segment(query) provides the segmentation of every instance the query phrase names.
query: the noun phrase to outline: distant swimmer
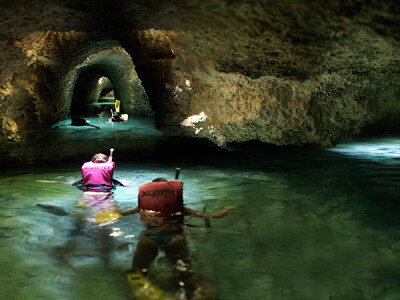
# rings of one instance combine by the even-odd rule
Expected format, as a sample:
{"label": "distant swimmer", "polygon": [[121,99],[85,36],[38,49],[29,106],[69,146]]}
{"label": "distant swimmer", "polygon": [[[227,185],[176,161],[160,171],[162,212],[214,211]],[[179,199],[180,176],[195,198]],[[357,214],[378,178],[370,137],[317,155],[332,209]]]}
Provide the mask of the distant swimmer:
{"label": "distant swimmer", "polygon": [[114,112],[111,108],[111,115],[110,122],[124,122],[124,120],[118,111],[116,111]]}

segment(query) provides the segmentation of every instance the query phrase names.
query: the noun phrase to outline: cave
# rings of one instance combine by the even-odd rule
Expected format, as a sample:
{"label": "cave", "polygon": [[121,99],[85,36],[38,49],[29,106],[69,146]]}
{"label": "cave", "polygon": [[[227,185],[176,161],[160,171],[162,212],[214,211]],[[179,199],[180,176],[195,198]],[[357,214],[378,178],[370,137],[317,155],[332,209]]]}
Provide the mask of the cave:
{"label": "cave", "polygon": [[[19,0],[2,6],[3,16],[0,20],[0,162],[3,168],[0,177],[0,237],[2,241],[0,281],[0,298],[35,299],[131,299],[140,288],[131,281],[133,256],[143,236],[152,236],[152,245],[180,239],[185,259],[174,266],[177,272],[188,271],[179,280],[172,275],[171,262],[160,255],[149,268],[143,268],[134,274],[144,285],[153,287],[153,296],[168,294],[168,299],[399,299],[399,236],[400,62],[400,8],[398,1],[354,0],[344,1],[270,0],[150,1]],[[73,184],[82,179],[81,166],[97,153],[111,155],[115,165],[115,177],[125,186],[118,186],[98,202],[131,211],[138,204],[139,187],[157,178],[184,182],[183,199],[185,207],[198,211],[194,216],[184,216],[176,231],[152,235],[138,215],[128,215],[104,222],[97,222],[94,201],[83,208],[79,200],[85,193]],[[111,110],[117,111],[128,118],[120,122],[110,122]],[[84,118],[91,126],[71,126],[71,119]],[[226,209],[230,212],[222,218],[211,218]]]}
{"label": "cave", "polygon": [[[148,116],[153,119],[157,130],[170,137],[184,137],[198,141],[207,141],[219,147],[228,148],[230,144],[253,141],[276,145],[318,145],[329,147],[349,138],[366,134],[395,133],[399,131],[399,77],[397,55],[398,26],[396,20],[397,8],[391,1],[377,5],[363,3],[340,4],[332,1],[324,10],[316,3],[301,2],[298,7],[290,0],[283,4],[262,2],[249,4],[232,1],[214,2],[202,5],[191,3],[181,4],[170,1],[160,6],[155,3],[130,3],[125,1],[78,4],[75,0],[67,3],[36,0],[37,16],[28,11],[23,1],[8,13],[12,17],[15,9],[25,14],[24,21],[7,19],[2,21],[5,34],[1,97],[3,102],[0,113],[2,127],[1,152],[7,162],[14,162],[41,159],[41,154],[31,152],[31,142],[46,143],[42,133],[56,123],[66,119],[88,105],[78,101],[92,101],[89,94],[78,100],[78,96],[90,92],[89,82],[101,75],[109,79],[123,111],[130,116]],[[187,123],[188,118],[203,115],[196,123]],[[72,19],[70,11],[76,12]]]}
{"label": "cave", "polygon": [[115,109],[115,101],[117,98],[118,92],[114,90],[114,85],[107,77],[102,75],[96,70],[90,70],[90,69],[81,73],[76,83],[73,95],[70,112],[71,117],[76,116],[97,115],[107,111],[110,115],[110,109]]}
{"label": "cave", "polygon": [[79,50],[79,55],[73,56],[62,75],[61,83],[56,91],[56,96],[60,104],[53,125],[45,131],[46,149],[41,151],[42,156],[52,152],[56,147],[58,153],[67,154],[71,157],[80,157],[83,148],[85,152],[96,152],[100,149],[118,146],[118,151],[128,153],[132,148],[139,152],[144,149],[151,150],[163,135],[154,127],[154,114],[147,94],[136,72],[131,57],[116,41],[108,40],[92,43]]}

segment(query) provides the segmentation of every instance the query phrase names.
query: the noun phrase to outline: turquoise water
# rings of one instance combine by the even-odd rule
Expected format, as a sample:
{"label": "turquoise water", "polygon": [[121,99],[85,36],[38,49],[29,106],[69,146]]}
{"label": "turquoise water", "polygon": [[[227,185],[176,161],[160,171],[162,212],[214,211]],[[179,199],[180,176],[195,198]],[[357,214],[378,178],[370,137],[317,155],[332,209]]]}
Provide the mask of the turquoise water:
{"label": "turquoise water", "polygon": [[[235,151],[191,148],[158,153],[119,155],[117,145],[114,159],[116,163],[115,178],[130,186],[116,188],[113,197],[123,210],[137,205],[137,187],[156,177],[173,178],[176,166],[181,168],[180,180],[184,181],[184,199],[187,207],[200,210],[207,206],[207,212],[216,212],[228,204],[240,207],[224,218],[211,220],[211,228],[206,228],[202,219],[187,219],[185,233],[189,243],[193,270],[217,289],[219,299],[400,299],[400,205],[400,136],[388,136],[348,141],[331,149],[315,147],[270,147],[253,143]],[[0,234],[1,238],[0,253],[0,299],[130,299],[131,295],[126,281],[125,272],[129,270],[139,234],[144,228],[137,215],[128,216],[103,226],[83,221],[75,204],[81,193],[79,189],[68,185],[36,182],[40,180],[74,181],[80,178],[80,167],[83,161],[72,161],[67,163],[11,169],[0,174]],[[165,281],[171,273],[161,254],[153,268],[154,280]]]}
{"label": "turquoise water", "polygon": [[154,128],[153,120],[147,118],[130,116],[127,122],[110,122],[108,117],[84,117],[90,124],[99,127],[100,129],[88,126],[72,126],[68,124],[72,123],[70,119],[65,120],[53,125],[53,127],[62,126],[60,127],[47,130],[46,135],[46,142],[41,148],[42,156],[52,158],[56,152],[62,157],[79,156],[83,153],[90,153],[105,152],[111,147],[117,148],[119,152],[136,151],[145,151],[155,148],[156,144],[163,140],[163,134]]}

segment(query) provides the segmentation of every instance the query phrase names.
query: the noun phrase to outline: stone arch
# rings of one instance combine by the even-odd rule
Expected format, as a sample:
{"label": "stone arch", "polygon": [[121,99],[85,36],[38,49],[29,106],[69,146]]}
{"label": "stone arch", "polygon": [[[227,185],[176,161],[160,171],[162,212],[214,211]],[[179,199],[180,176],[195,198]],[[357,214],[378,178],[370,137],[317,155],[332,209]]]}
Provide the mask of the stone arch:
{"label": "stone arch", "polygon": [[[136,72],[131,56],[126,52],[118,42],[114,41],[102,41],[93,43],[82,49],[72,58],[66,69],[62,78],[61,78],[57,97],[59,104],[55,113],[55,121],[59,121],[69,117],[74,92],[78,79],[86,74],[98,74],[108,78],[113,84],[116,98],[121,101],[121,110],[128,114],[139,115],[153,115],[147,95]],[[89,75],[91,81],[96,75]]]}
{"label": "stone arch", "polygon": [[[85,115],[93,113],[94,109],[89,106],[93,103],[97,103],[104,91],[108,92],[113,91],[114,95],[114,84],[103,74],[101,70],[97,70],[93,68],[89,68],[86,70],[82,71],[78,77],[75,85],[72,99],[71,103],[70,112],[71,116]],[[114,97],[117,99],[119,97]]]}

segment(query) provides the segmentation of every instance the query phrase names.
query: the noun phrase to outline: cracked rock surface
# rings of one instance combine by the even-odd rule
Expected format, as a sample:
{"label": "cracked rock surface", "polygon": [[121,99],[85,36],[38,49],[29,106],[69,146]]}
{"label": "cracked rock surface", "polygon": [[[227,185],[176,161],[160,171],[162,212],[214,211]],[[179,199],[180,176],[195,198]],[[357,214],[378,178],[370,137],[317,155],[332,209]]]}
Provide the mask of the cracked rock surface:
{"label": "cracked rock surface", "polygon": [[400,9],[396,1],[355,0],[349,1],[237,1],[233,0],[185,1],[82,1],[18,0],[3,6],[4,16],[0,21],[0,122],[1,126],[0,149],[3,159],[23,159],[32,154],[33,141],[43,142],[44,136],[41,132],[55,123],[69,117],[75,83],[80,75],[88,70],[96,70],[111,80],[121,101],[122,108],[130,114],[154,116],[156,127],[165,134],[207,139],[220,146],[227,143],[253,140],[280,145],[296,145],[313,144],[331,146],[345,138],[359,134],[399,132],[400,122]]}

